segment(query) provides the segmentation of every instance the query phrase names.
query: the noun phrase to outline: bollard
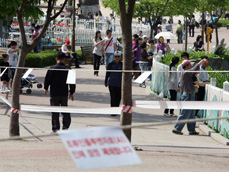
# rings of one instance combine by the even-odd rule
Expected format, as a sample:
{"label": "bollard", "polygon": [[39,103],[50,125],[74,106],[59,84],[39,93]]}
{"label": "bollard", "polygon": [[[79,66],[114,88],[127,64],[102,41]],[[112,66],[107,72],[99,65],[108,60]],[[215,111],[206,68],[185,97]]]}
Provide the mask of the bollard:
{"label": "bollard", "polygon": [[223,84],[223,90],[228,91],[229,93],[229,82],[227,81],[226,80]]}
{"label": "bollard", "polygon": [[173,47],[171,50],[171,53],[175,55],[176,53],[175,49]]}
{"label": "bollard", "polygon": [[159,54],[158,54],[161,58],[162,56],[162,50],[159,50]]}
{"label": "bollard", "polygon": [[211,78],[210,85],[215,86],[216,86],[216,78]]}
{"label": "bollard", "polygon": [[212,53],[214,53],[216,49],[216,47],[214,46],[212,46]]}

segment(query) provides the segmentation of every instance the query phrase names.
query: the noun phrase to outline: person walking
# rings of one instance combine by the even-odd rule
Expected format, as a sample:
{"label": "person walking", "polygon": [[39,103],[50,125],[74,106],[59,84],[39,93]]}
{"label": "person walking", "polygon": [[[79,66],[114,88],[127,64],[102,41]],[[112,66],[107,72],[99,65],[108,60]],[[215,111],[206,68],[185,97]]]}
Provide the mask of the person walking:
{"label": "person walking", "polygon": [[112,31],[108,29],[106,32],[107,36],[108,37],[105,37],[104,41],[104,45],[105,59],[105,63],[107,69],[108,64],[112,62],[114,59],[114,53],[116,50],[116,39],[112,37]]}
{"label": "person walking", "polygon": [[[141,44],[141,48],[140,61],[139,63],[142,74],[143,72],[148,70],[148,60],[153,58],[153,56],[149,56],[149,55],[146,49],[147,48],[147,44],[148,43],[144,42]],[[140,87],[144,88],[146,87],[145,82],[144,80],[144,82],[140,84]]]}
{"label": "person walking", "polygon": [[[63,72],[63,69],[69,69],[71,68],[69,67],[64,64],[65,60],[65,56],[66,57],[64,53],[61,52],[57,54],[56,60],[57,64],[51,67],[47,72],[44,83],[44,89],[45,94],[48,94],[48,90],[50,86],[50,102],[51,106],[68,106],[68,94],[70,93],[69,97],[73,102],[74,100],[75,84],[71,84],[69,85],[66,83],[68,72],[67,70]],[[53,112],[52,115],[52,131],[55,132],[59,130],[60,129],[59,114],[60,113]],[[71,123],[71,118],[70,113],[62,113],[63,117],[63,125],[62,129],[65,130],[69,128]],[[51,70],[53,69],[62,69],[62,70]]]}
{"label": "person walking", "polygon": [[183,42],[183,25],[182,25],[180,20],[178,20],[178,24],[177,26],[176,33],[178,38],[177,41],[178,39],[178,44],[184,43]]}
{"label": "person walking", "polygon": [[196,20],[195,22],[195,17],[193,14],[192,17],[190,21],[189,28],[189,35],[190,37],[194,37],[194,34],[195,30],[194,32],[195,28],[195,26]]}
{"label": "person walking", "polygon": [[7,51],[7,53],[6,53],[9,57],[9,62],[8,60],[10,67],[12,67],[14,68],[11,68],[11,72],[10,85],[12,89],[12,85],[16,69],[18,62],[18,55],[19,49],[17,47],[17,43],[14,41],[12,41],[9,45]]}
{"label": "person walking", "polygon": [[[172,25],[170,20],[169,19],[167,26],[166,24],[166,28],[167,32],[169,32],[173,33],[173,30]],[[167,39],[167,43],[170,43],[170,39]]]}
{"label": "person walking", "polygon": [[[40,31],[40,27],[38,24],[35,28],[35,29],[32,36],[32,40],[34,40],[37,36],[38,38],[39,33],[40,35],[39,29]],[[38,49],[39,48],[38,45],[34,48],[34,53],[38,53],[39,52]]]}
{"label": "person walking", "polygon": [[101,32],[99,31],[97,31],[95,35],[95,37],[93,41],[94,45],[93,54],[93,61],[94,71],[94,75],[98,76],[100,65],[100,61],[102,57],[102,56],[104,53],[104,40],[102,40],[101,36]]}
{"label": "person walking", "polygon": [[[182,64],[184,71],[181,75],[181,78],[180,82],[181,88],[183,91],[181,98],[181,101],[194,101],[195,99],[195,87],[193,83],[193,77],[198,69],[199,71],[200,65],[201,65],[206,62],[206,60],[202,60],[192,68],[191,63],[190,61],[186,60],[185,59],[182,63]],[[177,119],[177,121],[185,120],[190,119],[195,119],[195,110],[181,109],[180,114]],[[197,135],[200,133],[196,132],[195,127],[196,123],[195,122],[193,123],[188,123],[187,126],[189,133],[189,135]],[[185,124],[176,124],[174,127],[175,128],[171,131],[175,134],[182,135],[182,130]]]}
{"label": "person walking", "polygon": [[[119,107],[121,99],[121,94],[122,78],[122,74],[123,64],[121,61],[121,52],[116,51],[114,55],[114,61],[108,64],[105,80],[104,85],[106,86],[104,87],[109,87],[110,97],[110,101],[111,107]],[[117,116],[117,114],[111,114],[111,116]],[[109,70],[116,71],[121,71],[119,72],[112,72]]]}
{"label": "person walking", "polygon": [[[178,84],[178,76],[176,72],[174,71],[177,71],[176,66],[177,64],[178,66],[179,61],[179,57],[176,57],[176,56],[172,58],[172,61],[170,65],[170,69],[171,73],[170,71],[169,74],[168,89],[170,96],[170,100],[172,101],[176,101],[177,99],[177,92],[179,91]],[[165,109],[164,112],[164,116],[169,117],[176,117],[176,115],[174,113],[174,109],[170,109],[170,116],[169,113],[168,115],[169,109]]]}

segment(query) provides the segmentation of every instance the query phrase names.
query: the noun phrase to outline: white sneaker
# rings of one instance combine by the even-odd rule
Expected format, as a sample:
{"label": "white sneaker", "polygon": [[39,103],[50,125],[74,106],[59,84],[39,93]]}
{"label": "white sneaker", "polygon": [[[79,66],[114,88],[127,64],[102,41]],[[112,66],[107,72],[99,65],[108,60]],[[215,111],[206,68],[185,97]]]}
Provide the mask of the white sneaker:
{"label": "white sneaker", "polygon": [[5,92],[9,92],[7,93],[11,92],[11,90],[7,88],[6,88]]}
{"label": "white sneaker", "polygon": [[168,113],[164,113],[164,116],[169,117],[169,114]]}
{"label": "white sneaker", "polygon": [[176,115],[173,113],[172,115],[171,113],[169,117],[177,117],[177,115]]}

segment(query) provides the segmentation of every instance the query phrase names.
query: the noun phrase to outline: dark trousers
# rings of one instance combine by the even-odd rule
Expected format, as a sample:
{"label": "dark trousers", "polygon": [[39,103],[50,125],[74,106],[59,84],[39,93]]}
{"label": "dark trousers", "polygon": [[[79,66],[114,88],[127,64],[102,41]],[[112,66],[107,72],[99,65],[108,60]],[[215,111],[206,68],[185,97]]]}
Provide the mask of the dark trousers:
{"label": "dark trousers", "polygon": [[[68,97],[51,97],[50,102],[51,106],[68,106]],[[59,114],[60,113],[52,112],[52,130],[55,131],[60,129]],[[68,129],[71,123],[71,118],[70,113],[61,113],[63,116],[63,125],[62,129]]]}
{"label": "dark trousers", "polygon": [[[209,39],[210,43],[212,40],[212,34],[210,34]],[[208,41],[208,36],[206,34],[206,44]]]}
{"label": "dark trousers", "polygon": [[110,100],[111,106],[112,107],[119,107],[121,99],[121,87],[117,87],[109,86],[110,95],[111,101]]}
{"label": "dark trousers", "polygon": [[190,37],[194,37],[194,33],[195,25],[190,25],[189,28],[189,35]]}
{"label": "dark trousers", "polygon": [[198,90],[197,97],[198,102],[199,101],[203,101],[205,96],[205,87],[201,87],[201,85]]}
{"label": "dark trousers", "polygon": [[[176,90],[169,90],[171,98],[169,99],[172,101],[176,101],[177,97],[177,93]],[[170,114],[173,114],[174,113],[174,109],[170,109]],[[165,109],[164,112],[164,113],[168,113],[169,111],[169,109]]]}
{"label": "dark trousers", "polygon": [[72,55],[75,60],[75,66],[76,68],[80,68],[79,64],[78,57],[77,53],[73,53]]}
{"label": "dark trousers", "polygon": [[[94,70],[99,70],[100,66],[100,64],[101,56],[99,56],[95,54],[93,54],[93,60]],[[94,71],[94,74],[98,74],[98,71]]]}

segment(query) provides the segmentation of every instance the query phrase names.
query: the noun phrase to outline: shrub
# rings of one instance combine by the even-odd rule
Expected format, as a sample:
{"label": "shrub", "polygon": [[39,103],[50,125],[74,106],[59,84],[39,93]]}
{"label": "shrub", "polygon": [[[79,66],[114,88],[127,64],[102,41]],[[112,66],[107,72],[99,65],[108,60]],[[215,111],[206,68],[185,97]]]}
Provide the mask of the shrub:
{"label": "shrub", "polygon": [[224,20],[219,20],[218,23],[218,27],[227,27],[228,23],[229,25],[229,20],[222,19]]}
{"label": "shrub", "polygon": [[25,66],[28,67],[44,67],[48,66],[53,65],[56,63],[55,58],[57,53],[56,50],[52,50],[54,51],[44,51],[40,53],[36,54],[38,53],[29,53],[26,58],[26,61]]}

